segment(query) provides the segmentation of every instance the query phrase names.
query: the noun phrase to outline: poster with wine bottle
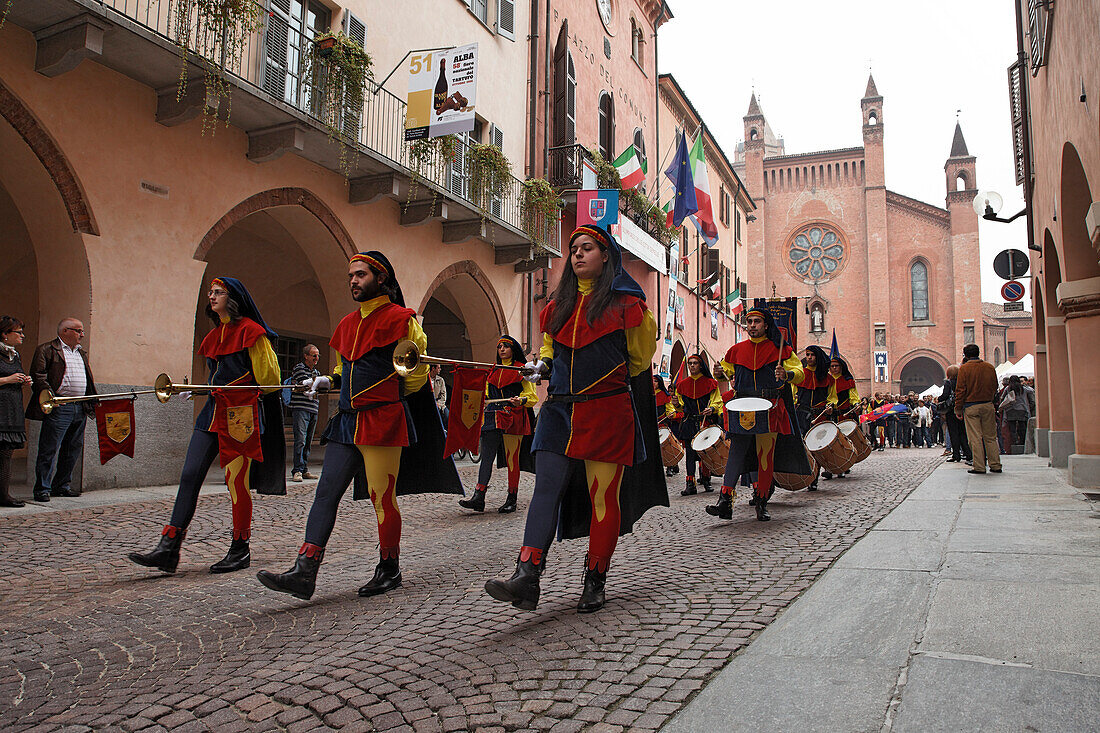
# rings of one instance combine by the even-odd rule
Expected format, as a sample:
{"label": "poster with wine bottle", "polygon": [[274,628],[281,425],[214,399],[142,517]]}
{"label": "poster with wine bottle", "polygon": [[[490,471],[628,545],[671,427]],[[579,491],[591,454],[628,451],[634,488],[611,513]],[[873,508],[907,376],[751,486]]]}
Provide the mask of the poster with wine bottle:
{"label": "poster with wine bottle", "polygon": [[407,141],[423,139],[472,131],[474,126],[477,72],[477,43],[444,50],[412,55],[410,58],[405,137]]}

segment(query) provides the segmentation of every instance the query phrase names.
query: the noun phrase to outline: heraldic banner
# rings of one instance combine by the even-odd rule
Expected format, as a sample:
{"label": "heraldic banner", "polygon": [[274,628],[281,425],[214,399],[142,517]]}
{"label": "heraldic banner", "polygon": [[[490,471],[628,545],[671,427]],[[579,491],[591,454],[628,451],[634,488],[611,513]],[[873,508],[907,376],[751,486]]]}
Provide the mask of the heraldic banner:
{"label": "heraldic banner", "polygon": [[459,449],[465,449],[474,453],[478,450],[480,434],[484,415],[483,409],[486,386],[489,370],[485,369],[462,367],[455,367],[444,456],[449,456]]}
{"label": "heraldic banner", "polygon": [[753,307],[767,310],[772,314],[777,326],[780,330],[787,345],[791,347],[793,351],[798,352],[797,323],[797,298],[773,299],[755,298]]}
{"label": "heraldic banner", "polygon": [[258,461],[263,461],[261,442],[259,403],[260,390],[213,390],[215,402],[215,415],[212,428],[218,434],[220,466],[224,468],[239,455]]}
{"label": "heraldic banner", "polygon": [[135,434],[134,398],[127,398],[98,401],[95,409],[101,465],[117,455],[122,454],[132,458],[134,454]]}

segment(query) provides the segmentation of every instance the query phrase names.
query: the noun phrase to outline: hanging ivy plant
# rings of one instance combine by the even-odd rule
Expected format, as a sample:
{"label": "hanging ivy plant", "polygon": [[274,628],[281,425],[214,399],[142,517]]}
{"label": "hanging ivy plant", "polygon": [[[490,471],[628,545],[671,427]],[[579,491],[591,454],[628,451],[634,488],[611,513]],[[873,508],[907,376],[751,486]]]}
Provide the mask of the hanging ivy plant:
{"label": "hanging ivy plant", "polygon": [[358,124],[363,112],[368,81],[372,78],[372,59],[359,44],[342,33],[325,32],[315,36],[306,56],[306,75],[317,101],[314,111],[328,132],[329,139],[340,144],[340,166],[346,178],[357,163],[358,146]]}
{"label": "hanging ivy plant", "polygon": [[534,242],[544,247],[548,245],[553,223],[557,222],[564,204],[549,182],[543,178],[525,180],[521,185],[521,224],[523,229]]}
{"label": "hanging ivy plant", "polygon": [[[411,172],[409,189],[405,207],[411,204],[419,188],[419,182],[424,176],[425,171],[434,165],[448,167],[452,165],[458,153],[460,143],[456,135],[451,134],[437,137],[418,140],[409,143],[408,150],[408,159]],[[432,188],[433,209],[439,194]]]}
{"label": "hanging ivy plant", "polygon": [[598,150],[594,149],[588,149],[587,151],[596,169],[598,187],[604,189],[621,189],[621,179],[619,173],[612,163],[606,160]]}
{"label": "hanging ivy plant", "polygon": [[176,101],[182,100],[186,92],[189,62],[192,52],[200,57],[207,94],[203,109],[202,135],[209,129],[213,134],[221,101],[225,102],[224,120],[228,126],[231,110],[231,87],[226,74],[239,71],[245,55],[245,46],[250,37],[262,29],[262,7],[253,0],[169,0],[168,28],[180,52],[181,67]]}
{"label": "hanging ivy plant", "polygon": [[3,7],[0,11],[0,29],[2,29],[6,22],[6,20],[13,4],[14,0],[4,0]]}
{"label": "hanging ivy plant", "polygon": [[511,164],[498,146],[476,143],[468,149],[470,177],[470,198],[485,214],[493,200],[503,198],[511,173]]}

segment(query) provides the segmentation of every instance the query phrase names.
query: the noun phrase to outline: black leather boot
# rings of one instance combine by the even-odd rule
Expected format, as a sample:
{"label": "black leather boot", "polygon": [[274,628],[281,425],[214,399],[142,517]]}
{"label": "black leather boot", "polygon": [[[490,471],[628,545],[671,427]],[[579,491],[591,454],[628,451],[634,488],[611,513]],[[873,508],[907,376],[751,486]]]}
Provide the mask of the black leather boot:
{"label": "black leather boot", "polygon": [[[381,594],[401,586],[402,582],[402,577],[397,556],[392,558],[381,558],[372,579],[358,590],[358,595],[362,597],[368,597]],[[484,497],[484,491],[481,496]]]}
{"label": "black leather boot", "polygon": [[315,591],[316,578],[324,553],[324,548],[306,542],[302,547],[293,568],[285,573],[277,574],[266,571],[258,571],[257,576],[258,580],[266,587],[277,592],[287,593],[302,600],[309,600]]}
{"label": "black leather boot", "polygon": [[158,569],[166,573],[175,573],[178,565],[181,545],[186,531],[168,524],[163,530],[161,538],[156,548],[151,552],[144,554],[134,552],[128,555],[130,560],[140,565]]}
{"label": "black leather boot", "polygon": [[486,489],[482,488],[476,488],[472,497],[468,499],[459,500],[459,506],[479,512],[483,512],[485,508],[485,501]]}
{"label": "black leather boot", "polygon": [[577,608],[577,613],[591,613],[603,607],[605,603],[605,585],[607,572],[592,568],[588,568],[588,563],[586,558],[583,590]]}
{"label": "black leather boot", "polygon": [[517,508],[517,500],[518,492],[509,492],[505,502],[498,510],[498,512],[503,514],[515,512]]}
{"label": "black leather boot", "polygon": [[767,510],[767,500],[758,497],[755,507],[758,521],[770,521],[771,517]]}
{"label": "black leather boot", "polygon": [[682,496],[686,496],[693,495],[697,494],[697,490],[695,480],[691,477],[686,478],[686,487],[681,493]]}
{"label": "black leather boot", "polygon": [[730,494],[722,493],[718,495],[718,503],[715,505],[710,505],[706,507],[706,512],[711,515],[727,520],[732,519],[732,509],[733,499]]}
{"label": "black leather boot", "polygon": [[541,551],[523,548],[512,577],[507,580],[490,580],[485,583],[485,590],[493,598],[500,601],[511,602],[514,607],[523,610],[534,610],[537,606],[540,593],[540,576],[545,566],[535,560],[541,560]]}
{"label": "black leather boot", "polygon": [[227,555],[220,561],[210,567],[210,572],[215,574],[232,572],[250,567],[250,548],[248,539],[233,539]]}
{"label": "black leather boot", "polygon": [[711,475],[701,477],[699,482],[705,492],[712,492],[713,490],[711,483]]}
{"label": "black leather boot", "polygon": [[815,478],[814,480],[808,488],[808,491],[817,491],[818,489],[818,479]]}

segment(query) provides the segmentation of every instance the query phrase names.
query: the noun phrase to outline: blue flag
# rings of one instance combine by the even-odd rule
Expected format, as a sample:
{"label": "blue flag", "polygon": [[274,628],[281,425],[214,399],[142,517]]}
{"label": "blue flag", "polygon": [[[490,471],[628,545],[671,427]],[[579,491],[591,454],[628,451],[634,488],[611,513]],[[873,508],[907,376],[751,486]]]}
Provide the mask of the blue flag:
{"label": "blue flag", "polygon": [[696,197],[696,193],[685,133],[681,131],[674,159],[664,174],[672,181],[673,189],[672,227],[679,227],[687,216],[696,213],[699,209]]}
{"label": "blue flag", "polygon": [[835,358],[839,356],[839,352],[835,330],[834,327],[832,337],[832,342],[830,355],[830,359]]}

